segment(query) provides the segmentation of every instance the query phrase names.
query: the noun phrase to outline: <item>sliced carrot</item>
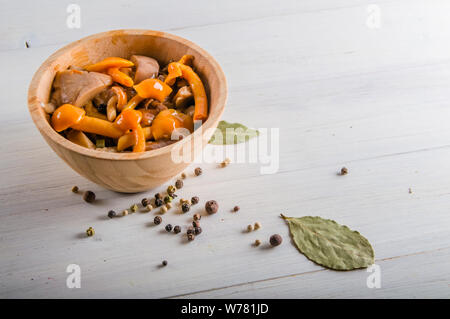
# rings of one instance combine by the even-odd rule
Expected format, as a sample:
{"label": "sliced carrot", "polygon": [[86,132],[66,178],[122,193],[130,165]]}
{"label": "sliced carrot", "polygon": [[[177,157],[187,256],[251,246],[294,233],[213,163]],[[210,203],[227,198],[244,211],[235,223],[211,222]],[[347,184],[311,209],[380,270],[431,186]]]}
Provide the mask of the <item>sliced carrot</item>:
{"label": "sliced carrot", "polygon": [[124,134],[114,123],[104,120],[92,117],[85,116],[81,121],[76,124],[71,126],[74,129],[85,132],[92,133],[109,137],[114,138],[118,138]]}
{"label": "sliced carrot", "polygon": [[108,69],[107,70],[107,74],[108,74],[112,77],[113,81],[123,85],[127,87],[129,87],[133,86],[134,83],[132,78],[126,74],[120,71],[119,68],[110,68]]}
{"label": "sliced carrot", "polygon": [[92,72],[101,72],[105,71],[110,68],[125,68],[134,66],[133,62],[130,61],[119,57],[109,57],[97,63],[89,65],[85,67],[86,70]]}

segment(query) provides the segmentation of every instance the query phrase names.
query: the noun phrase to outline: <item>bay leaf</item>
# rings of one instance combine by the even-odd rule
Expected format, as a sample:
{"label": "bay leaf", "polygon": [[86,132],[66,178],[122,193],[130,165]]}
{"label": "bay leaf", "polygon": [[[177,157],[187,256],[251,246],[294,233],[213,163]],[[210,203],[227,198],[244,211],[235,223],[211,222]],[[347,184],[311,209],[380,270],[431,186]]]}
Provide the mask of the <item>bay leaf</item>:
{"label": "bay leaf", "polygon": [[346,225],[341,225],[334,221],[315,216],[293,217],[280,216],[287,221],[293,240],[299,251],[312,261],[327,268],[338,270],[349,270],[368,267],[374,263],[374,251],[369,241],[358,232],[351,230]]}
{"label": "bay leaf", "polygon": [[254,137],[259,136],[259,131],[254,129],[249,128],[242,124],[238,123],[231,123],[224,121],[220,121],[216,130],[209,142],[210,144],[219,145],[223,145],[243,143]]}

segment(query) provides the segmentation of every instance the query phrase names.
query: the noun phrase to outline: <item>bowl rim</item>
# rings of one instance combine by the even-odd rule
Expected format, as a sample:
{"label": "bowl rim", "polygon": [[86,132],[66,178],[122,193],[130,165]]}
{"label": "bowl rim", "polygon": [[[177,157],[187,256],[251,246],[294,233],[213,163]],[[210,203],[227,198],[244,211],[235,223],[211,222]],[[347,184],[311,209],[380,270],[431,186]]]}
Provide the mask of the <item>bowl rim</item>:
{"label": "bowl rim", "polygon": [[[213,56],[196,44],[184,38],[165,32],[153,30],[141,29],[119,29],[93,34],[70,43],[59,49],[51,55],[45,60],[34,74],[29,86],[28,93],[28,108],[33,121],[40,132],[45,138],[49,138],[56,144],[67,150],[89,157],[108,160],[120,160],[122,161],[146,159],[164,154],[172,151],[174,147],[179,147],[185,143],[189,143],[193,138],[202,141],[202,136],[211,129],[214,128],[222,115],[226,104],[228,89],[225,75],[219,63],[215,60]],[[214,112],[210,112],[206,121],[201,125],[201,129],[196,130],[185,138],[177,142],[155,150],[147,151],[140,153],[118,153],[94,150],[83,147],[70,141],[56,132],[51,126],[45,117],[41,115],[42,102],[38,100],[37,95],[41,80],[45,73],[49,68],[55,68],[55,63],[58,58],[75,48],[82,43],[105,37],[115,36],[113,35],[148,35],[170,39],[180,43],[192,49],[210,61],[214,72],[218,78],[218,88],[219,92],[218,99],[216,103],[218,107]]]}

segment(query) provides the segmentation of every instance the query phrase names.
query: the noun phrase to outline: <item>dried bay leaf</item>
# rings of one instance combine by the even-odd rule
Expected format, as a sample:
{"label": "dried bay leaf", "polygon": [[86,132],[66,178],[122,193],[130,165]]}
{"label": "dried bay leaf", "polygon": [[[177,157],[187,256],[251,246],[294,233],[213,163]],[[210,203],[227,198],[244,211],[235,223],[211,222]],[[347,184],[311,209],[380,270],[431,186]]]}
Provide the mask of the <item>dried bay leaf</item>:
{"label": "dried bay leaf", "polygon": [[361,268],[366,268],[374,263],[374,251],[368,240],[357,232],[350,230],[347,226],[341,225],[332,220],[324,219],[320,217],[306,216],[298,218],[280,215],[288,223],[291,235],[296,246],[307,258],[324,267],[336,270],[351,270]]}
{"label": "dried bay leaf", "polygon": [[209,142],[210,144],[219,145],[237,144],[246,142],[251,138],[255,137],[259,135],[259,131],[254,129],[249,128],[242,124],[238,123],[231,123],[224,121],[220,121],[216,130]]}

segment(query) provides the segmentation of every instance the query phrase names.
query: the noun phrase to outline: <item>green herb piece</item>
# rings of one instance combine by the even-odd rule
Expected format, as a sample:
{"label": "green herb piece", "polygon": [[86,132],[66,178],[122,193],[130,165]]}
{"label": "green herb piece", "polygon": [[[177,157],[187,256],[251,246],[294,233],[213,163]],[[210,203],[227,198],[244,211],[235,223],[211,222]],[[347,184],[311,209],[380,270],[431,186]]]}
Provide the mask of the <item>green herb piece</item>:
{"label": "green herb piece", "polygon": [[237,144],[246,142],[251,138],[255,137],[259,135],[259,131],[257,130],[248,128],[244,125],[237,123],[229,123],[225,121],[220,121],[216,130],[209,142],[210,144],[219,145]]}
{"label": "green herb piece", "polygon": [[99,148],[104,148],[105,146],[105,139],[97,139],[96,142],[96,147]]}
{"label": "green herb piece", "polygon": [[320,217],[307,216],[298,218],[281,215],[282,218],[287,221],[293,241],[301,253],[314,262],[327,268],[338,270],[351,270],[361,268],[366,268],[374,263],[374,252],[372,247],[366,238],[359,234],[359,232],[350,230],[347,226],[341,225],[332,220],[324,219]]}

